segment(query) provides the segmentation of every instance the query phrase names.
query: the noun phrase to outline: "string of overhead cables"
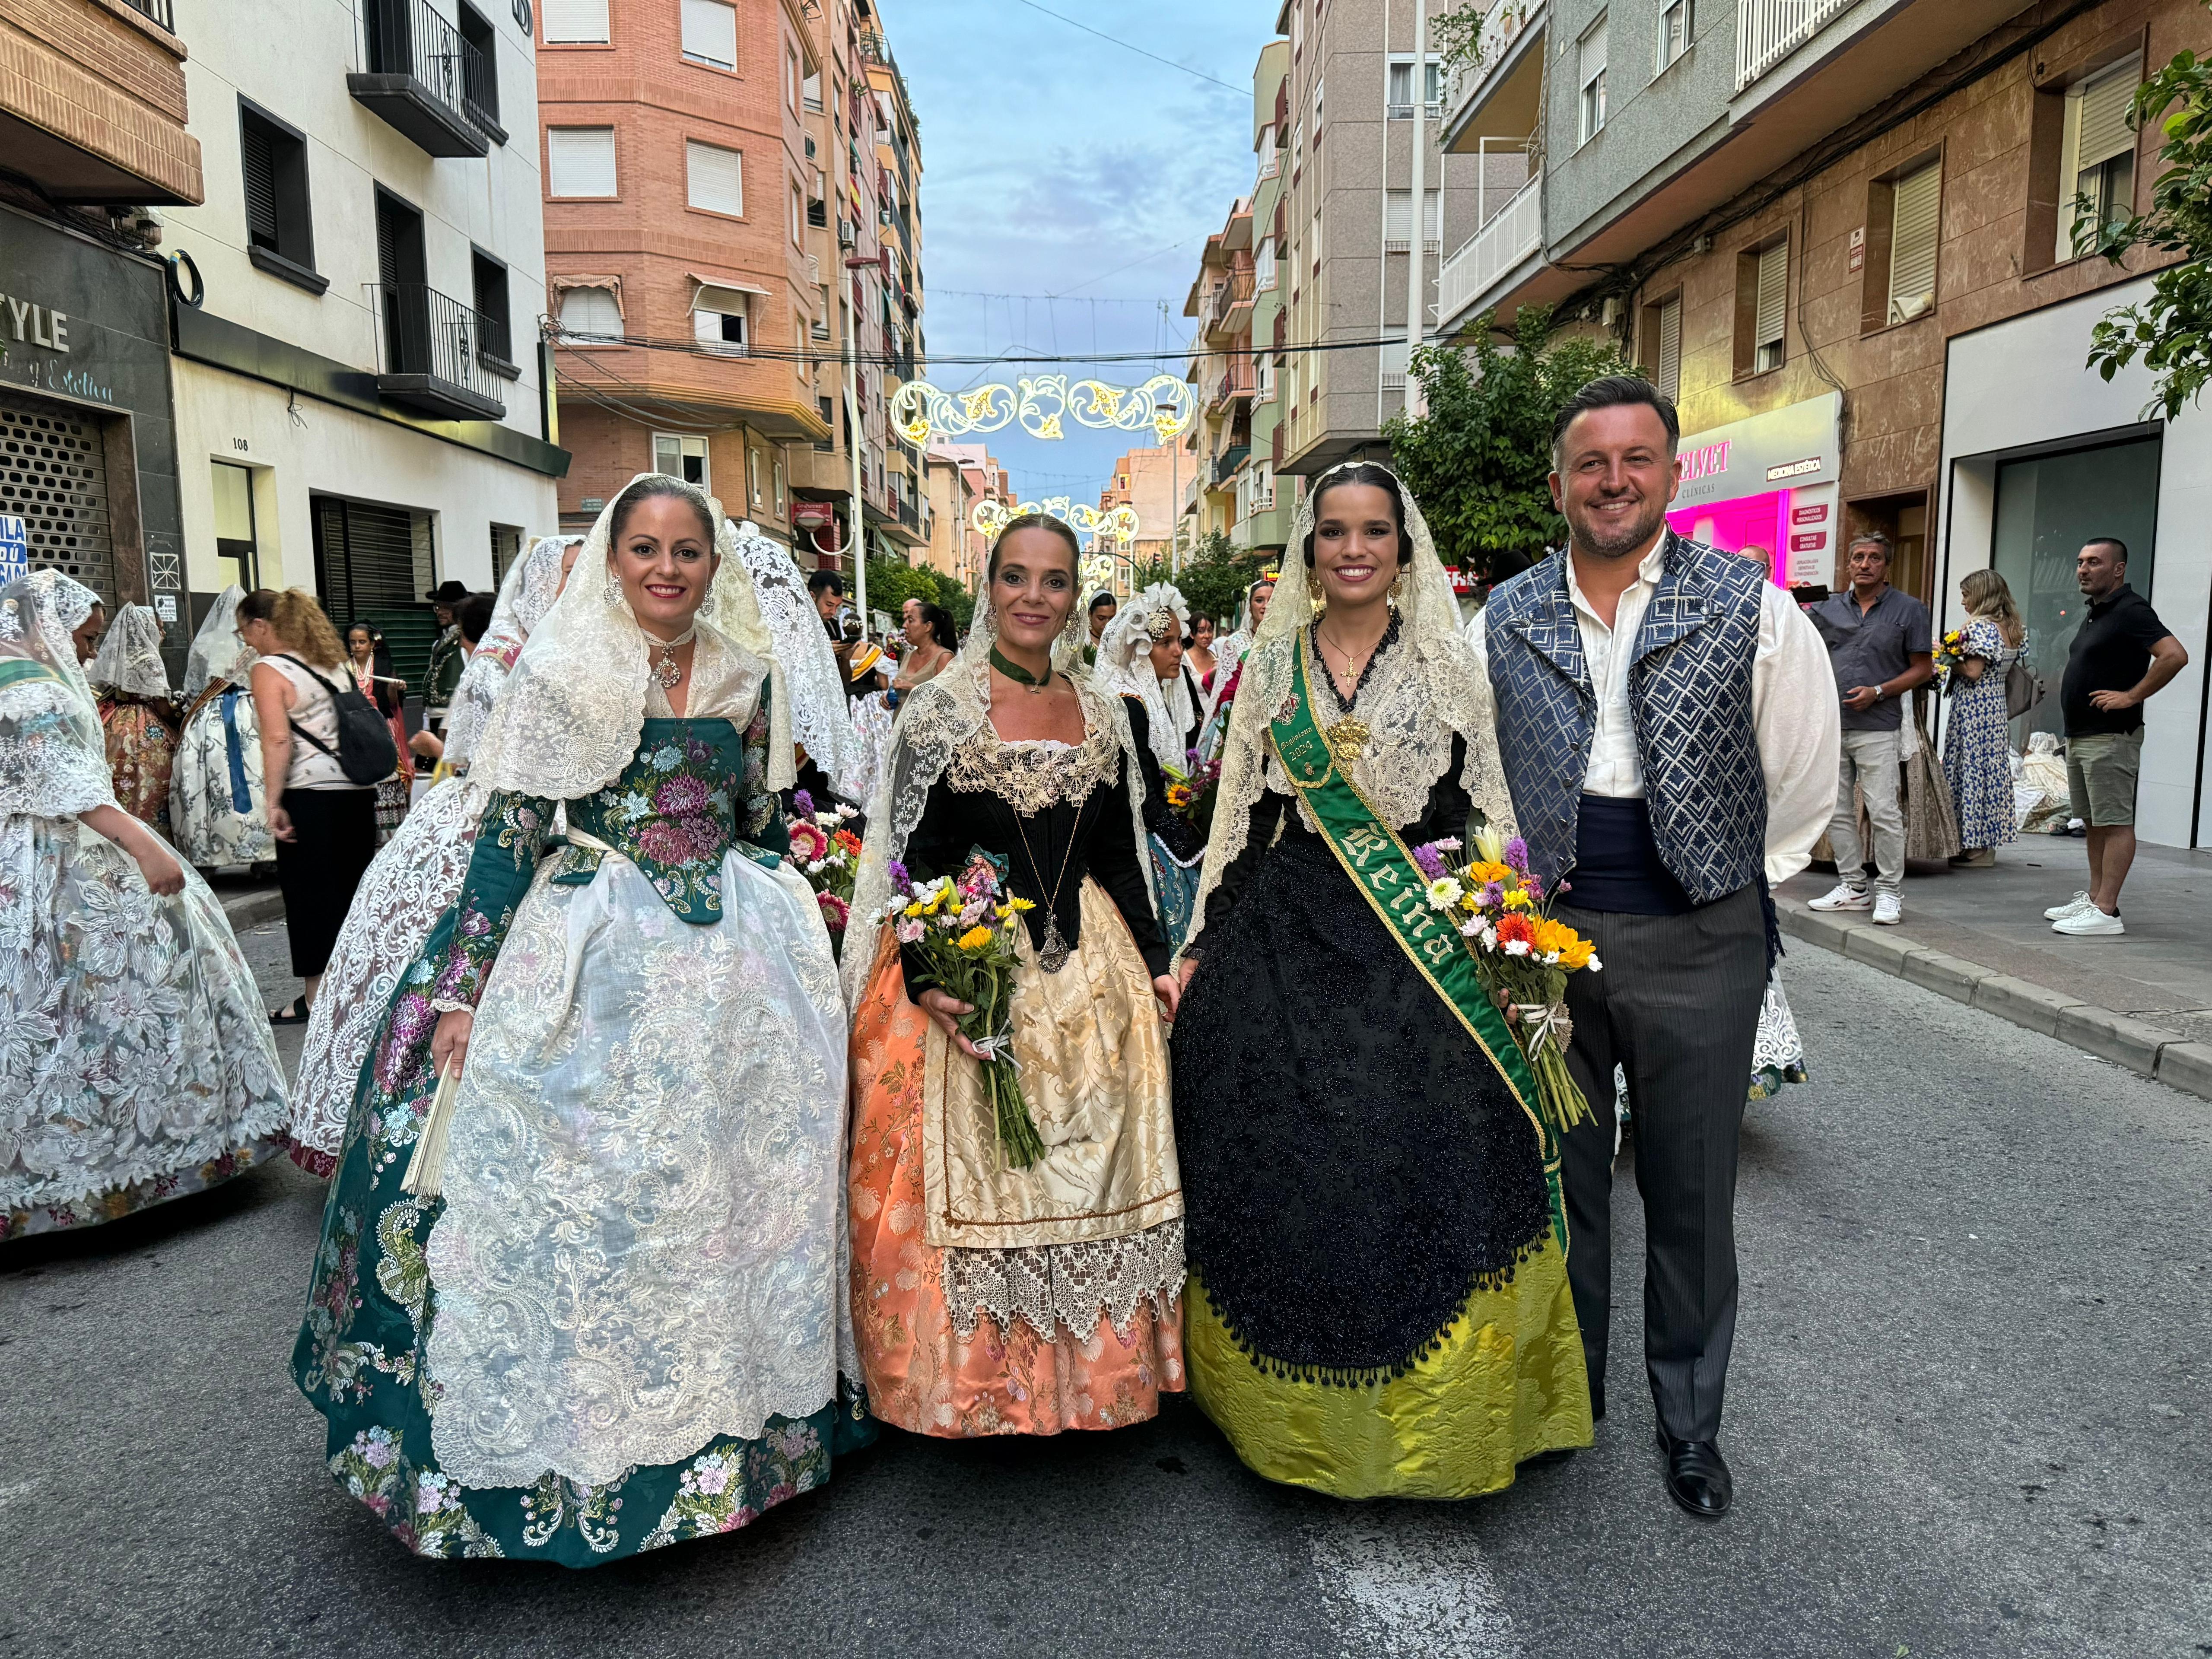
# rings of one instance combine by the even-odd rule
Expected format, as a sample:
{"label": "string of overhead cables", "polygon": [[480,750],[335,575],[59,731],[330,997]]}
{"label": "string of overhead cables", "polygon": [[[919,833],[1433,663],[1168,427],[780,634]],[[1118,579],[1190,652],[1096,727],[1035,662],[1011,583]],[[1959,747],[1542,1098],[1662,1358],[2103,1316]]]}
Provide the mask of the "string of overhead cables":
{"label": "string of overhead cables", "polygon": [[[1163,349],[1059,353],[931,354],[927,361],[930,367],[1010,365],[1013,368],[1183,362],[1190,359],[1227,360],[1259,355],[1302,356],[1404,344],[1406,333],[1400,329],[1386,335],[1346,340],[1237,348],[1174,348]],[[760,345],[749,346],[742,355],[702,347],[689,338],[660,338],[641,335],[570,335],[549,325],[542,337],[556,347],[572,350],[619,346],[674,352],[704,359],[841,365],[847,360],[839,353]],[[854,359],[862,368],[902,368],[910,360],[896,354],[862,351]]]}

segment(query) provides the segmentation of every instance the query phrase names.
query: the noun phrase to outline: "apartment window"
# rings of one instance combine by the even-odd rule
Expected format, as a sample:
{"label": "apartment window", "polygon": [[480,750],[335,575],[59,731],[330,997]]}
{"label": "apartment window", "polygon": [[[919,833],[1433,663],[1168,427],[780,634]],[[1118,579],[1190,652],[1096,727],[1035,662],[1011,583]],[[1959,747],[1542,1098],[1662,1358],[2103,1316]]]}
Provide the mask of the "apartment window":
{"label": "apartment window", "polygon": [[1738,375],[1763,373],[1781,366],[1784,360],[1789,264],[1787,237],[1739,255],[1737,279],[1735,371]]}
{"label": "apartment window", "polygon": [[[1385,251],[1408,252],[1412,233],[1412,194],[1410,189],[1390,189],[1386,194]],[[1422,234],[1425,243],[1434,245],[1440,241],[1440,191],[1433,189],[1425,191]]]}
{"label": "apartment window", "polygon": [[494,522],[488,525],[495,589],[501,582],[520,552],[524,533],[522,527]]}
{"label": "apartment window", "polygon": [[2059,258],[2075,258],[2092,250],[2103,228],[2131,214],[2133,206],[2136,137],[2127,126],[2128,110],[2141,81],[2141,58],[2133,56],[2081,82],[2066,93],[2059,177],[2057,253]]}
{"label": "apartment window", "polygon": [[569,289],[561,300],[560,323],[566,335],[586,341],[620,342],[623,336],[623,319],[617,295],[608,289],[592,287],[580,287]]}
{"label": "apartment window", "polygon": [[1661,0],[1657,40],[1656,70],[1662,72],[1680,58],[1692,42],[1692,0]]}
{"label": "apartment window", "polygon": [[478,250],[471,249],[472,303],[478,315],[477,354],[489,365],[515,374],[511,338],[508,268],[504,263]]}
{"label": "apartment window", "polygon": [[493,25],[464,0],[459,0],[455,9],[458,28],[468,49],[463,52],[462,75],[464,100],[470,114],[497,142],[505,143],[499,120],[500,104],[497,81],[497,37]]}
{"label": "apartment window", "polygon": [[655,471],[668,476],[679,478],[704,490],[711,489],[706,437],[656,434],[653,438]]}
{"label": "apartment window", "polygon": [[701,347],[721,356],[744,356],[749,343],[748,295],[741,289],[702,283],[694,301],[695,338]]}
{"label": "apartment window", "polygon": [[615,133],[612,127],[549,128],[547,131],[548,191],[552,198],[608,198],[617,195]]}
{"label": "apartment window", "polygon": [[1312,255],[1313,270],[1316,272],[1320,270],[1322,256],[1322,221],[1321,213],[1317,208],[1312,216],[1310,240]]}
{"label": "apartment window", "polygon": [[1274,244],[1272,235],[1261,240],[1256,252],[1255,264],[1255,292],[1272,291],[1277,285],[1276,261]]}
{"label": "apartment window", "polygon": [[763,503],[761,483],[760,453],[757,449],[749,447],[747,451],[749,500],[754,508],[757,508]]}
{"label": "apartment window", "polygon": [[1607,115],[1607,19],[1603,13],[1577,43],[1577,68],[1579,143],[1586,143],[1603,127]]}
{"label": "apartment window", "polygon": [[1325,77],[1317,76],[1315,84],[1312,110],[1315,143],[1317,149],[1321,142],[1324,118],[1324,103]]}
{"label": "apartment window", "polygon": [[686,60],[732,71],[736,66],[736,13],[734,6],[721,0],[681,0],[682,54]]}
{"label": "apartment window", "polygon": [[794,113],[799,112],[801,106],[801,77],[799,60],[797,52],[787,46],[786,54],[787,70],[787,100]]}
{"label": "apartment window", "polygon": [[691,208],[733,216],[744,216],[742,152],[689,139],[686,144],[687,173],[687,200]]}
{"label": "apartment window", "polygon": [[1942,167],[1940,157],[1929,160],[1887,182],[1891,211],[1883,324],[1887,325],[1910,321],[1930,311],[1935,306]]}
{"label": "apartment window", "polygon": [[[1392,60],[1389,65],[1386,91],[1387,115],[1389,119],[1411,119],[1413,116],[1415,64],[1411,58]],[[1421,100],[1433,115],[1442,100],[1442,60],[1433,55],[1425,60]]]}
{"label": "apartment window", "polygon": [[789,200],[790,205],[789,225],[791,240],[795,246],[802,245],[805,219],[804,204],[799,188],[795,185],[791,188]]}
{"label": "apartment window", "polygon": [[1654,384],[1671,400],[1680,397],[1681,298],[1678,294],[1644,307],[1639,357]]}
{"label": "apartment window", "polygon": [[814,112],[821,112],[823,108],[821,79],[818,71],[807,73],[802,80],[802,102],[805,110]]}
{"label": "apartment window", "polygon": [[545,40],[548,44],[598,44],[609,42],[609,0],[540,0]]}
{"label": "apartment window", "polygon": [[218,559],[234,562],[234,580],[250,592],[259,584],[252,472],[247,468],[218,461],[211,463],[216,547]]}
{"label": "apartment window", "polygon": [[241,98],[240,106],[242,173],[250,257],[258,267],[320,295],[328,282],[315,272],[305,140],[300,131]]}
{"label": "apartment window", "polygon": [[779,519],[787,517],[787,478],[785,463],[780,459],[774,464],[772,470],[774,496],[773,500],[774,512]]}

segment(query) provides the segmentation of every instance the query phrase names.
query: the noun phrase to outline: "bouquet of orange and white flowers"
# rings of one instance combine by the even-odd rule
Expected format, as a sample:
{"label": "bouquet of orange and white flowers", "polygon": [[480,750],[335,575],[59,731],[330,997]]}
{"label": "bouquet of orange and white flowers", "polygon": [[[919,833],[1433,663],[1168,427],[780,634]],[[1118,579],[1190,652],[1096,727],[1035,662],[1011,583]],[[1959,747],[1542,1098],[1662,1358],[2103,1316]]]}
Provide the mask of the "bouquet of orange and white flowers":
{"label": "bouquet of orange and white flowers", "polygon": [[835,950],[841,951],[848,927],[862,842],[846,825],[858,814],[851,808],[839,804],[831,812],[817,811],[810,793],[802,789],[793,793],[793,815],[786,821],[792,859],[814,890]]}
{"label": "bouquet of orange and white flowers", "polygon": [[1026,1169],[1043,1158],[1043,1143],[1022,1093],[1012,1050],[1011,996],[1021,914],[1035,908],[1007,890],[1004,860],[976,848],[959,876],[916,883],[904,866],[895,860],[889,866],[894,896],[886,915],[901,945],[921,957],[926,966],[915,975],[917,988],[939,989],[972,1008],[956,1023],[981,1055],[983,1082],[992,1102],[1000,1156],[1013,1167]]}
{"label": "bouquet of orange and white flowers", "polygon": [[1540,1108],[1555,1131],[1562,1134],[1590,1114],[1589,1105],[1566,1067],[1565,1051],[1573,1030],[1564,1001],[1568,975],[1601,969],[1592,943],[1548,914],[1545,884],[1528,867],[1526,842],[1477,832],[1474,860],[1459,857],[1463,846],[1453,838],[1413,848],[1412,855],[1428,882],[1428,903],[1451,921],[1468,945],[1482,986],[1502,1006],[1538,1085]]}

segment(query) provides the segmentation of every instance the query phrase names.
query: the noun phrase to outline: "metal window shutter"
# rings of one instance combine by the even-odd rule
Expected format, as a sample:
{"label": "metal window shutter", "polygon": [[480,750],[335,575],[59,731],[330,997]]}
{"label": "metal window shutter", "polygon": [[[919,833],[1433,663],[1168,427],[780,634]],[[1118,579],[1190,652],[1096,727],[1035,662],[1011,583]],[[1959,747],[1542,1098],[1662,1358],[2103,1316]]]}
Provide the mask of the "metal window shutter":
{"label": "metal window shutter", "polygon": [[1940,210],[1941,162],[1932,162],[1895,181],[1893,190],[1893,210],[1888,321],[1906,320],[1899,307],[1934,295]]}
{"label": "metal window shutter", "polygon": [[2139,72],[2133,60],[2085,85],[2079,94],[2077,152],[2074,172],[2081,172],[2133,149],[2136,139],[2125,123],[2129,107],[2139,84]]}
{"label": "metal window shutter", "polygon": [[1607,67],[1607,20],[1601,17],[1596,26],[1579,42],[1577,85],[1586,85]]}
{"label": "metal window shutter", "polygon": [[624,336],[623,319],[614,295],[603,288],[572,289],[562,298],[560,313],[562,326],[574,335],[619,339]]}
{"label": "metal window shutter", "polygon": [[1753,344],[1757,346],[1781,341],[1784,335],[1788,277],[1788,243],[1781,242],[1759,252],[1758,264],[1756,315]]}
{"label": "metal window shutter", "polygon": [[103,439],[100,423],[66,407],[9,391],[0,394],[0,513],[25,520],[31,568],[53,568],[92,588],[112,611],[115,601]]}
{"label": "metal window shutter", "polygon": [[419,510],[317,496],[313,503],[322,606],[341,628],[356,620],[370,621],[386,635],[396,671],[421,690],[429,645],[437,633],[434,617],[422,597],[435,582],[430,515]]}
{"label": "metal window shutter", "polygon": [[1410,190],[1390,189],[1386,195],[1386,220],[1384,233],[1386,241],[1402,244],[1410,240],[1412,206]]}
{"label": "metal window shutter", "polygon": [[555,197],[611,198],[618,193],[614,129],[604,128],[548,128],[547,137],[550,193]]}
{"label": "metal window shutter", "polygon": [[545,40],[549,43],[599,43],[610,40],[608,0],[543,0],[542,8]]}
{"label": "metal window shutter", "polygon": [[682,48],[684,54],[726,67],[735,67],[736,8],[720,0],[681,0]]}
{"label": "metal window shutter", "polygon": [[241,155],[245,203],[250,244],[276,250],[279,240],[273,177],[273,159],[268,131],[258,121],[249,119],[241,125]]}
{"label": "metal window shutter", "polygon": [[1659,310],[1656,374],[1658,388],[1671,399],[1678,395],[1680,380],[1681,301],[1677,297],[1664,304]]}
{"label": "metal window shutter", "polygon": [[690,140],[686,143],[687,157],[688,202],[694,207],[738,216],[743,214],[742,153]]}
{"label": "metal window shutter", "polygon": [[1430,242],[1440,241],[1441,210],[1440,191],[1431,189],[1424,192],[1423,234],[1424,240]]}

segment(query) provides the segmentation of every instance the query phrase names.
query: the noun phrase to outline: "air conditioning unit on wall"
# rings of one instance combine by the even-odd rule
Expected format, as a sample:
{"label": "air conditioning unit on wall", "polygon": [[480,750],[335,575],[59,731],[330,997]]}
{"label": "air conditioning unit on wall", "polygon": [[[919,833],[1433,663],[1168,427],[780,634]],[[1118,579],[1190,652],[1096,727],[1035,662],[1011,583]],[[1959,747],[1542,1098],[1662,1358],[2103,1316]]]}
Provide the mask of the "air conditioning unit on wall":
{"label": "air conditioning unit on wall", "polygon": [[838,241],[841,247],[852,247],[857,244],[857,228],[853,222],[842,216],[837,220]]}

